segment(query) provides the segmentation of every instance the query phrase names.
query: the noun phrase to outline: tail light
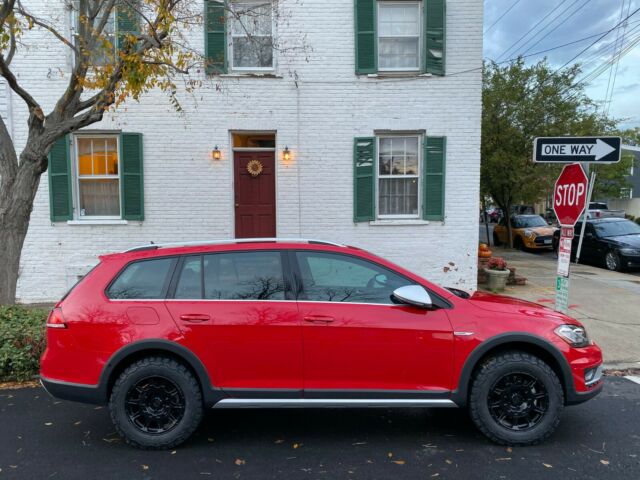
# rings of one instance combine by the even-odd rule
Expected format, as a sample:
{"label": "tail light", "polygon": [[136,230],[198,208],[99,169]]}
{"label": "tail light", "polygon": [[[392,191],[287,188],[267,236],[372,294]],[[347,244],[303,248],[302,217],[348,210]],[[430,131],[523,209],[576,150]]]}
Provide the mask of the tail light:
{"label": "tail light", "polygon": [[53,309],[49,315],[48,319],[46,324],[47,328],[65,329],[67,326],[64,320],[61,308],[58,307]]}

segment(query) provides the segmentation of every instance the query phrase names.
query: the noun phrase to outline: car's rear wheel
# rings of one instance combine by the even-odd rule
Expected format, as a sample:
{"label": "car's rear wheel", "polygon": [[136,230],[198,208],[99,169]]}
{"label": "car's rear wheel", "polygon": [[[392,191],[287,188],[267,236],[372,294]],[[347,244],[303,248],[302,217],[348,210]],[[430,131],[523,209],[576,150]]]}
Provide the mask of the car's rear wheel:
{"label": "car's rear wheel", "polygon": [[608,270],[615,271],[621,271],[621,263],[619,255],[613,251],[608,251],[605,257],[605,264]]}
{"label": "car's rear wheel", "polygon": [[475,424],[488,438],[497,443],[505,445],[530,445],[540,443],[551,435],[558,426],[564,403],[564,396],[562,386],[556,374],[544,361],[530,354],[513,351],[493,356],[484,361],[472,380],[469,402],[470,414]]}
{"label": "car's rear wheel", "polygon": [[192,373],[182,364],[172,359],[163,357],[149,357],[140,360],[127,367],[117,379],[112,390],[109,405],[112,420],[118,432],[129,445],[145,449],[165,449],[175,447],[190,437],[200,424],[203,414],[203,404],[200,386]]}

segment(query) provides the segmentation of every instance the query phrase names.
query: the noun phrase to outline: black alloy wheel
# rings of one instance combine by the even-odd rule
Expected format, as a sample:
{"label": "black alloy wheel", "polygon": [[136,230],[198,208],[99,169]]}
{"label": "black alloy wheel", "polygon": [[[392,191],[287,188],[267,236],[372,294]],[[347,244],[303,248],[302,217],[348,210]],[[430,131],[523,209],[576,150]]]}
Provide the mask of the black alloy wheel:
{"label": "black alloy wheel", "polygon": [[125,410],[129,419],[136,428],[147,434],[162,434],[170,431],[182,420],[185,410],[185,401],[184,394],[176,384],[167,378],[156,376],[141,379],[128,390],[125,401]]}
{"label": "black alloy wheel", "polygon": [[512,431],[524,431],[534,428],[543,418],[549,408],[549,396],[543,384],[529,373],[508,373],[497,380],[490,389],[487,401],[490,414],[496,423],[505,428]]}

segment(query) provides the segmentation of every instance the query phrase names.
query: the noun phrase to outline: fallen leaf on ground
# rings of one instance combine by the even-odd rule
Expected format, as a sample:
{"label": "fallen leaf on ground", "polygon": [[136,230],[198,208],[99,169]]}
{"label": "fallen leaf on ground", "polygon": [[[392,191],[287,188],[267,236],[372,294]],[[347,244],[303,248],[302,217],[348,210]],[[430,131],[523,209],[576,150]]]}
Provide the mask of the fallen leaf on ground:
{"label": "fallen leaf on ground", "polygon": [[495,459],[497,461],[507,461],[511,460],[511,457],[500,457]]}
{"label": "fallen leaf on ground", "polygon": [[554,467],[550,464],[544,463],[542,464],[547,468],[552,468]]}
{"label": "fallen leaf on ground", "polygon": [[607,460],[603,460],[605,459],[601,460],[600,459],[600,463],[604,465],[608,465],[611,463]]}
{"label": "fallen leaf on ground", "polygon": [[147,465],[143,465],[145,464],[141,465],[142,469],[144,470],[148,470],[149,468],[149,466]]}
{"label": "fallen leaf on ground", "polygon": [[445,462],[450,465],[453,463],[451,460],[447,459],[446,458]]}
{"label": "fallen leaf on ground", "polygon": [[404,465],[405,463],[405,461],[403,460],[393,460],[392,462],[398,465]]}
{"label": "fallen leaf on ground", "polygon": [[297,449],[303,445],[302,443],[298,444],[299,443],[294,443],[293,445],[293,449]]}
{"label": "fallen leaf on ground", "polygon": [[51,422],[47,422],[43,425],[50,426],[54,424]]}
{"label": "fallen leaf on ground", "polygon": [[284,443],[284,440],[282,439],[278,439],[273,443],[277,444],[281,444]]}
{"label": "fallen leaf on ground", "polygon": [[77,421],[76,423],[75,421],[73,425],[76,426],[80,425],[82,423],[81,421]]}
{"label": "fallen leaf on ground", "polygon": [[243,459],[239,459],[239,458],[234,461],[235,465],[239,466],[247,464],[245,463],[247,462]]}
{"label": "fallen leaf on ground", "polygon": [[391,452],[389,452],[388,455],[389,458],[392,458],[393,457],[393,453]]}
{"label": "fallen leaf on ground", "polygon": [[175,455],[177,452],[178,451],[174,450],[171,452],[171,455]]}
{"label": "fallen leaf on ground", "polygon": [[512,453],[513,450],[512,447],[509,447],[505,450],[509,453]]}

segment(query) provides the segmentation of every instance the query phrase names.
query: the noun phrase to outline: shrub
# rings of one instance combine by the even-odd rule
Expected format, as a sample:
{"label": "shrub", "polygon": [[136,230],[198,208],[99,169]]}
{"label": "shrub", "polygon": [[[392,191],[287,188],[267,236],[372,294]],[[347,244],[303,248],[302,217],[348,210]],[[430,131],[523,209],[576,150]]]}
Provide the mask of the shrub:
{"label": "shrub", "polygon": [[46,341],[45,328],[48,311],[43,309],[28,308],[23,306],[0,306],[0,381],[21,381],[30,379],[38,373],[40,356],[44,350]]}
{"label": "shrub", "polygon": [[489,260],[487,267],[490,270],[496,270],[503,271],[507,270],[507,263],[503,258],[499,257],[494,257]]}

